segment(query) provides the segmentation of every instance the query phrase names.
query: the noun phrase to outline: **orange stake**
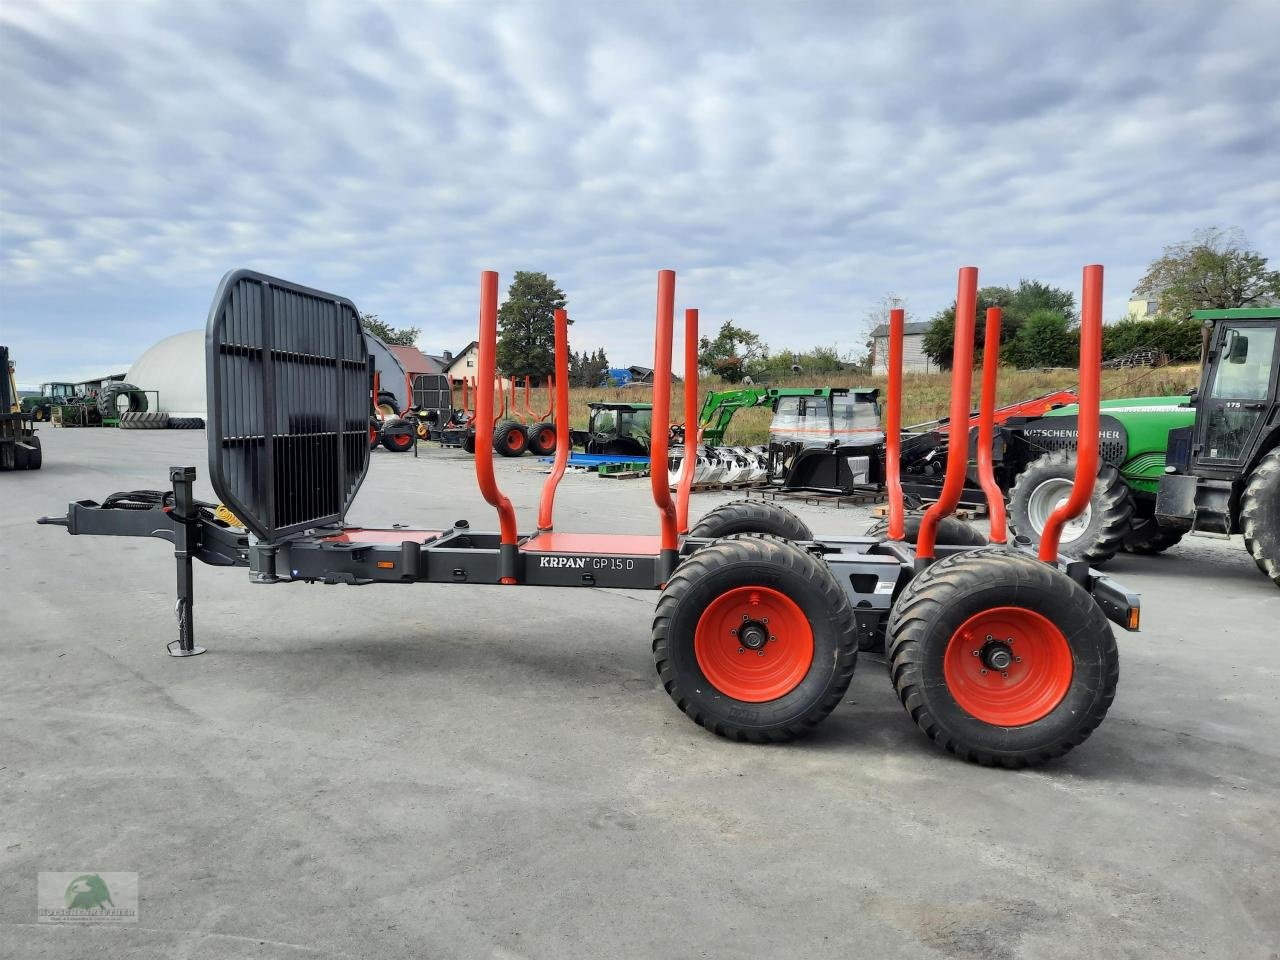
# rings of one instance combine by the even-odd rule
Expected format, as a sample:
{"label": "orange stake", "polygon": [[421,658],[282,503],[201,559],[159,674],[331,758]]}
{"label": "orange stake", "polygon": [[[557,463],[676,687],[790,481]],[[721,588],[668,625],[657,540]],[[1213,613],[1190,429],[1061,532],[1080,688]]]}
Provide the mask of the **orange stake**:
{"label": "orange stake", "polygon": [[1042,535],[1038,554],[1041,561],[1056,562],[1062,529],[1067,522],[1081,514],[1090,501],[1095,486],[1098,470],[1100,403],[1100,386],[1103,272],[1102,265],[1084,266],[1081,305],[1079,388],[1077,426],[1077,465],[1072,488],[1066,502],[1058,507],[1047,520]]}
{"label": "orange stake", "polygon": [[668,433],[670,426],[671,362],[674,316],[675,272],[670,270],[661,270],[658,276],[658,293],[657,297],[650,462],[651,492],[660,515],[661,533],[661,550],[673,552],[677,549],[677,530],[676,511],[670,493],[666,466],[668,461]]}
{"label": "orange stake", "polygon": [[684,455],[678,485],[676,504],[678,533],[687,534],[689,527],[689,502],[700,431],[697,418],[698,402],[698,309],[686,309],[684,329],[685,345],[684,418]]}
{"label": "orange stake", "polygon": [[[986,327],[984,344],[982,392],[980,402],[977,447],[977,462],[980,483],[987,497],[990,522],[990,542],[1000,544],[1007,543],[1006,520],[1004,496],[995,479],[993,466],[994,416],[996,401],[1002,315],[1001,307],[989,307],[986,313]],[[952,432],[953,439],[959,439],[959,430]]]}
{"label": "orange stake", "polygon": [[570,450],[568,376],[567,311],[558,308],[555,312],[555,376],[556,450],[552,469],[544,484],[539,506],[538,526],[540,531],[549,531],[553,529],[553,517],[554,499],[558,485],[565,472]]}
{"label": "orange stake", "polygon": [[[959,272],[951,378],[952,382],[950,420],[952,425],[967,424],[969,419],[972,382],[973,350],[978,272],[976,267],[962,267]],[[929,561],[934,559],[937,529],[943,518],[952,514],[962,495],[967,467],[967,433],[964,446],[957,448],[954,442],[949,450],[943,485],[938,499],[922,517],[917,543],[917,560]]]}
{"label": "orange stake", "polygon": [[[484,270],[481,277],[481,293],[475,418],[477,424],[492,426],[495,421],[494,415],[498,285],[498,273]],[[495,507],[499,516],[502,545],[514,547],[517,540],[517,528],[515,512],[509,499],[501,493],[496,483],[493,465],[493,448],[487,437],[477,437],[474,459],[478,486],[486,501]],[[502,582],[515,582],[504,576]]]}
{"label": "orange stake", "polygon": [[888,375],[886,413],[886,483],[888,491],[888,539],[901,542],[905,537],[904,501],[900,475],[901,416],[903,348],[905,309],[892,309],[890,313],[889,330],[889,352],[887,360],[887,371]]}

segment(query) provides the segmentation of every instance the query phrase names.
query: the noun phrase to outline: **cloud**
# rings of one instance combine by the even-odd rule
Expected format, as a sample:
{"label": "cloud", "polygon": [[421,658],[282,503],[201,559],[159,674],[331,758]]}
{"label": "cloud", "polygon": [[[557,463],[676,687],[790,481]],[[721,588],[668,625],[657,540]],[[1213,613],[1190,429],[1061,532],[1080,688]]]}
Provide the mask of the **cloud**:
{"label": "cloud", "polygon": [[846,5],[837,3],[457,4],[350,3],[50,4],[8,0],[0,10],[0,335],[13,345],[25,382],[132,359],[162,336],[201,325],[219,275],[242,264],[344,294],[391,323],[422,326],[424,349],[456,348],[473,338],[479,269],[545,269],[569,292],[577,347],[605,346],[617,364],[649,357],[655,270],[677,268],[679,303],[701,307],[704,329],[732,317],[779,347],[858,343],[866,312],[891,289],[926,317],[951,299],[957,266],[978,263],[984,284],[1034,277],[1076,289],[1082,263],[1108,264],[1108,314],[1117,315],[1148,259],[1202,225],[1238,224],[1261,251],[1279,255],[1280,71],[1268,41],[1280,31],[1275,4]]}

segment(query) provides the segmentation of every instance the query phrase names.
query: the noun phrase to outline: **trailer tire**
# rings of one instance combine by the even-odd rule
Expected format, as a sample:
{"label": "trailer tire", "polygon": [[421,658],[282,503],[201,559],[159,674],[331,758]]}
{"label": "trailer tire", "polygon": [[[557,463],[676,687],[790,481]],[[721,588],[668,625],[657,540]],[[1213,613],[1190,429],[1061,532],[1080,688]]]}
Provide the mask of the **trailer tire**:
{"label": "trailer tire", "polygon": [[380,445],[381,435],[381,424],[377,418],[371,416],[369,419],[368,431],[369,435],[369,446],[371,450],[375,449]]}
{"label": "trailer tire", "polygon": [[1126,552],[1145,555],[1151,555],[1160,553],[1179,543],[1187,531],[1185,529],[1160,524],[1155,518],[1135,522],[1126,537],[1123,548]]}
{"label": "trailer tire", "polygon": [[[95,402],[96,409],[103,418],[114,418],[126,412],[139,413],[148,411],[149,405],[146,395],[138,391],[134,385],[122,382],[113,382],[104,387],[98,395]],[[122,411],[118,403],[118,398],[123,395],[127,397],[127,408]]]}
{"label": "trailer tire", "polygon": [[810,541],[814,537],[809,527],[793,513],[777,504],[761,500],[744,499],[725,503],[713,509],[699,519],[689,532],[689,536],[714,540],[738,533],[763,533],[791,541]]}
{"label": "trailer tire", "polygon": [[[945,516],[939,523],[936,534],[935,543],[939,545],[947,545],[980,547],[988,545],[988,539],[968,523],[953,516]],[[910,544],[917,543],[923,515],[918,513],[912,513],[905,516],[904,521],[905,532],[904,541]],[[888,539],[888,518],[882,518],[871,525],[865,532],[865,536],[876,538],[882,542]]]}
{"label": "trailer tire", "polygon": [[494,450],[504,457],[519,457],[526,451],[528,440],[523,425],[513,420],[502,420],[495,427],[492,441]]}
{"label": "trailer tire", "polygon": [[[1102,721],[1115,695],[1119,669],[1117,647],[1108,621],[1089,593],[1064,573],[1024,552],[993,546],[956,554],[934,563],[912,579],[894,604],[888,623],[888,653],[891,678],[899,698],[918,727],[939,746],[970,762],[1016,768],[1054,759],[1084,741]],[[1003,670],[994,657],[1015,656]]]}
{"label": "trailer tire", "polygon": [[474,431],[469,431],[461,445],[462,450],[466,453],[474,455],[476,450],[476,439]]}
{"label": "trailer tire", "polygon": [[415,438],[412,426],[408,421],[401,418],[393,418],[384,423],[380,431],[380,439],[383,446],[390,452],[401,453],[408,451],[414,444]]}
{"label": "trailer tire", "polygon": [[[1064,527],[1059,549],[1061,553],[1097,565],[1104,563],[1120,551],[1131,528],[1134,506],[1132,494],[1118,470],[1110,464],[1101,461],[1092,496],[1084,514]],[[1067,496],[1075,473],[1076,455],[1074,451],[1061,450],[1048,453],[1031,462],[1017,478],[1009,495],[1008,522],[1012,534],[1024,536],[1038,546],[1044,525],[1058,503]],[[1068,533],[1076,533],[1071,539],[1067,540]]]}
{"label": "trailer tire", "polygon": [[792,544],[767,537],[744,537],[714,542],[687,559],[675,571],[658,600],[651,634],[656,669],[670,697],[690,719],[716,734],[733,740],[765,743],[787,741],[808,732],[839,704],[852,678],[857,656],[852,613],[846,596],[824,562]]}
{"label": "trailer tire", "polygon": [[1240,526],[1246,547],[1260,570],[1280,587],[1280,448],[1275,448],[1262,457],[1249,475],[1240,502]]}
{"label": "trailer tire", "polygon": [[527,445],[527,450],[536,456],[546,456],[555,452],[557,438],[555,424],[548,422],[537,422],[526,429]]}

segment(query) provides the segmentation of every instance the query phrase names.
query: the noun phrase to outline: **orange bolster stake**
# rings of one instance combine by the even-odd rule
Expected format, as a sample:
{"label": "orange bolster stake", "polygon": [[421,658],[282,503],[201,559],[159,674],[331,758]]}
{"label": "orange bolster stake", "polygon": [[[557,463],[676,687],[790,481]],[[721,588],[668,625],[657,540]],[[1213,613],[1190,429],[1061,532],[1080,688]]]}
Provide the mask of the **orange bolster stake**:
{"label": "orange bolster stake", "polygon": [[1077,426],[1077,463],[1071,491],[1066,501],[1055,510],[1046,522],[1041,538],[1038,556],[1044,562],[1056,562],[1062,529],[1068,521],[1080,515],[1089,503],[1095,486],[1098,469],[1100,407],[1100,387],[1103,267],[1095,264],[1084,267],[1081,306],[1079,388]]}
{"label": "orange bolster stake", "polygon": [[901,406],[903,375],[903,346],[905,309],[895,309],[890,310],[889,333],[889,352],[887,362],[888,375],[886,413],[886,482],[888,493],[888,539],[901,542],[905,537],[904,501],[900,475]]}
{"label": "orange bolster stake", "polygon": [[952,514],[962,494],[967,466],[967,434],[964,445],[958,449],[954,441],[960,439],[956,427],[969,422],[978,271],[976,267],[966,266],[959,270],[951,378],[952,382],[950,413],[953,441],[949,448],[944,481],[938,499],[922,517],[916,552],[917,560],[930,561],[934,558],[937,530],[941,520]]}
{"label": "orange bolster stake", "polygon": [[[483,271],[481,277],[480,321],[478,350],[475,419],[477,424],[493,426],[494,419],[498,284],[498,274],[493,271]],[[474,460],[478,486],[486,501],[495,507],[500,521],[500,543],[514,548],[517,540],[517,527],[514,509],[508,498],[497,488],[493,465],[493,448],[487,437],[477,437]],[[502,582],[508,582],[508,575],[503,575]]]}
{"label": "orange bolster stake", "polygon": [[684,458],[678,483],[676,503],[677,513],[677,526],[679,534],[687,534],[689,527],[689,502],[700,430],[697,419],[698,387],[698,309],[686,309],[684,331],[685,342],[684,423]]}
{"label": "orange bolster stake", "polygon": [[[992,307],[987,309],[983,362],[983,379],[980,403],[977,446],[977,459],[979,479],[988,503],[990,524],[990,543],[1003,544],[1007,541],[1005,506],[1003,493],[995,480],[993,462],[994,426],[1002,318],[1001,307]],[[959,435],[957,430],[952,436],[956,440]]]}
{"label": "orange bolster stake", "polygon": [[558,308],[555,312],[555,396],[556,450],[552,469],[544,484],[539,506],[538,528],[541,532],[553,530],[553,513],[556,490],[565,472],[570,452],[568,374],[567,311]]}
{"label": "orange bolster stake", "polygon": [[673,340],[675,273],[671,270],[660,270],[658,276],[658,292],[657,296],[650,461],[651,492],[660,517],[662,551],[674,553],[677,548],[677,531],[676,512],[670,493],[666,466],[668,459],[668,433],[670,425],[671,357]]}

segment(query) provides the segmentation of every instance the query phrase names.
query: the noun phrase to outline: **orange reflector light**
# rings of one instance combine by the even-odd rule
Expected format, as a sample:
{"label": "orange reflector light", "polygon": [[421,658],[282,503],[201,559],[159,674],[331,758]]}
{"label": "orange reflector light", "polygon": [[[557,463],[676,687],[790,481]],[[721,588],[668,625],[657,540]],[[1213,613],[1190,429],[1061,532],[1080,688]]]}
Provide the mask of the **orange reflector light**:
{"label": "orange reflector light", "polygon": [[390,561],[378,561],[376,564],[377,568],[382,569],[394,569],[394,562]]}
{"label": "orange reflector light", "polygon": [[1139,629],[1140,613],[1139,608],[1131,607],[1128,612],[1128,630],[1135,631]]}

